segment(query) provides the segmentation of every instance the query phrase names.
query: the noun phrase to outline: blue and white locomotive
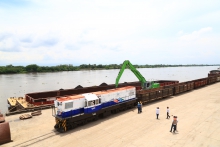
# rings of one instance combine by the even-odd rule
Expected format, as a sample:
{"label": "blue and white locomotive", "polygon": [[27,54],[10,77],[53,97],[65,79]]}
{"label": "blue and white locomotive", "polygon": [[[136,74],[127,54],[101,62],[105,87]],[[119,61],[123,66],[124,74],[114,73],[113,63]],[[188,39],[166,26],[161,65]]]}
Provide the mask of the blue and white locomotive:
{"label": "blue and white locomotive", "polygon": [[90,121],[92,121],[96,120],[101,117],[105,117],[113,113],[117,113],[117,112],[131,108],[133,108],[136,104],[136,88],[133,86],[129,86],[125,87],[113,89],[108,90],[82,94],[69,96],[58,98],[55,102],[55,106],[53,109],[53,116],[55,117],[56,123],[54,127],[57,131],[62,132],[64,132],[73,128],[74,128],[79,125],[82,125]]}
{"label": "blue and white locomotive", "polygon": [[134,86],[128,86],[126,87],[112,89],[104,91],[100,91],[91,93],[88,93],[70,96],[58,98],[54,103],[55,103],[56,112],[57,112],[55,116],[58,118],[62,119],[84,115],[89,114],[95,115],[100,111],[105,108],[111,108],[112,106],[111,112],[114,108],[113,106],[122,104],[126,104],[127,102],[131,101],[135,103],[136,97],[136,90]]}

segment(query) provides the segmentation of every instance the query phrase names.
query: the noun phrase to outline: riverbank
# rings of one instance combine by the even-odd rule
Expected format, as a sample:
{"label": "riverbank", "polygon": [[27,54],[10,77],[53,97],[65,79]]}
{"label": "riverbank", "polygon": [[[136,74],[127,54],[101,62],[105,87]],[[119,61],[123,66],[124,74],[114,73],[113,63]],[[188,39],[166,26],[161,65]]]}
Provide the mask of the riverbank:
{"label": "riverbank", "polygon": [[[88,124],[62,134],[54,131],[53,127],[55,123],[51,109],[45,110],[42,111],[42,115],[33,117],[33,118],[26,120],[19,120],[19,115],[17,115],[6,117],[6,120],[10,122],[11,134],[13,142],[8,143],[2,146],[58,146],[85,146],[89,147],[118,146],[126,146],[130,147],[145,146],[162,146],[160,147],[171,146],[191,147],[198,146],[220,146],[220,141],[219,137],[220,131],[220,90],[219,92],[220,82],[212,85],[179,95],[149,104],[143,106],[143,114],[137,114],[137,109],[128,110],[120,113]],[[174,134],[170,133],[171,119],[166,119],[166,107],[170,106],[171,115],[177,115],[179,120],[178,127],[178,132]],[[156,119],[155,111],[156,107],[160,107],[160,113],[159,120]]]}
{"label": "riverbank", "polygon": [[[0,66],[0,74],[18,74],[37,73],[43,73],[54,72],[73,71],[80,71],[99,70],[106,70],[117,69],[121,69],[122,64],[112,64],[106,65],[98,64],[100,65],[92,64],[83,64],[78,66],[74,66],[70,64],[53,66],[39,66],[35,64],[30,64],[32,65],[22,66],[14,66],[12,65]],[[157,64],[155,65],[134,65],[135,68],[155,68],[174,67],[189,67],[214,66],[220,66],[216,64],[215,65],[201,64],[195,65],[197,64],[185,65],[169,65],[161,64]]]}

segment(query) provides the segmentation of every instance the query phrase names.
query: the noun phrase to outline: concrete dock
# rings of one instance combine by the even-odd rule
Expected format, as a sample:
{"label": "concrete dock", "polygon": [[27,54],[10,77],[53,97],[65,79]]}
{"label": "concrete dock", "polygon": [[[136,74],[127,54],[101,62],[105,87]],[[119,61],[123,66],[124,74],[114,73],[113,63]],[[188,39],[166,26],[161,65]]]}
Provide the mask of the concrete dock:
{"label": "concrete dock", "polygon": [[[198,89],[182,94],[157,101],[143,106],[143,111],[141,114],[137,114],[137,110],[136,108],[121,112],[115,115],[112,115],[106,118],[98,120],[64,133],[59,133],[54,130],[55,119],[52,116],[52,110],[50,109],[42,111],[42,115],[33,117],[33,118],[25,120],[19,120],[20,114],[6,117],[6,121],[10,121],[11,134],[12,142],[3,145],[4,147],[13,146],[60,147],[73,147],[71,146],[80,147],[160,147],[220,147],[220,82],[215,84]],[[172,118],[166,120],[166,107],[170,106],[170,115],[178,115],[178,122],[177,128],[178,132],[174,133],[170,133],[171,122],[172,124]],[[159,120],[156,119],[156,107],[160,108]]]}

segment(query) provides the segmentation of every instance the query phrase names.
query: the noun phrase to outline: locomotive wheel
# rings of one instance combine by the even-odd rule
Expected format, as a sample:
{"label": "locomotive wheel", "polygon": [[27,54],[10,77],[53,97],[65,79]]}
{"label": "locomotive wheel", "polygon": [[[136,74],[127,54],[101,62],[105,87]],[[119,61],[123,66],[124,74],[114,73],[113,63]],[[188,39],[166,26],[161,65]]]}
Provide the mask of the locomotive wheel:
{"label": "locomotive wheel", "polygon": [[67,126],[67,130],[65,131],[70,130],[73,128],[71,124],[67,124],[66,128]]}
{"label": "locomotive wheel", "polygon": [[96,115],[93,119],[93,121],[97,121],[98,117]]}
{"label": "locomotive wheel", "polygon": [[66,131],[64,129],[61,125],[61,128],[59,128],[59,132],[63,133],[64,132]]}
{"label": "locomotive wheel", "polygon": [[114,114],[115,114],[115,110],[111,110],[111,113]]}
{"label": "locomotive wheel", "polygon": [[99,118],[104,118],[104,114],[102,112],[100,115],[99,113]]}
{"label": "locomotive wheel", "polygon": [[74,128],[78,125],[76,123],[72,123],[71,126],[73,128]]}
{"label": "locomotive wheel", "polygon": [[60,126],[57,124],[53,127],[56,129]]}
{"label": "locomotive wheel", "polygon": [[87,121],[86,120],[82,120],[81,125],[85,125]]}

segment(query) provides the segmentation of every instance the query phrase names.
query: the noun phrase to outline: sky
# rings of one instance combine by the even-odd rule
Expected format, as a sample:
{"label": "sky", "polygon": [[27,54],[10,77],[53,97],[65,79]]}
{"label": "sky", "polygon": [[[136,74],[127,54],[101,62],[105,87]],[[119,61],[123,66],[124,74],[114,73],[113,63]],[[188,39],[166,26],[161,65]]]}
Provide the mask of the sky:
{"label": "sky", "polygon": [[5,66],[9,64],[27,66],[25,65],[36,64],[42,66],[51,66],[65,64],[79,65],[84,64],[121,64],[125,60],[129,60],[133,64],[143,65],[148,64],[220,64],[220,0],[186,0],[182,1],[172,0],[83,0],[0,0],[0,66]]}

